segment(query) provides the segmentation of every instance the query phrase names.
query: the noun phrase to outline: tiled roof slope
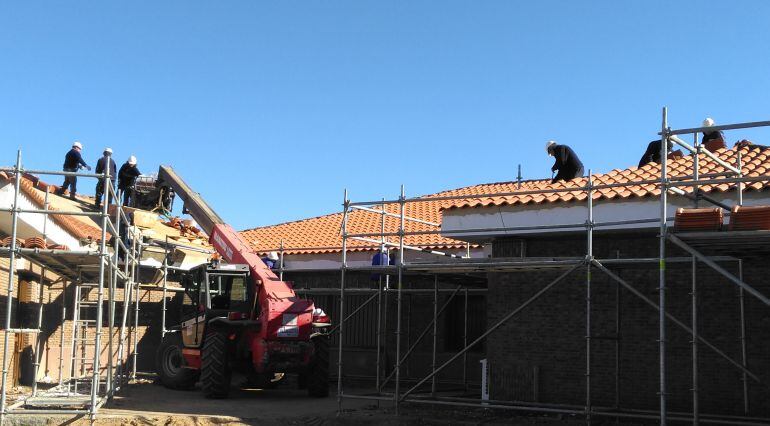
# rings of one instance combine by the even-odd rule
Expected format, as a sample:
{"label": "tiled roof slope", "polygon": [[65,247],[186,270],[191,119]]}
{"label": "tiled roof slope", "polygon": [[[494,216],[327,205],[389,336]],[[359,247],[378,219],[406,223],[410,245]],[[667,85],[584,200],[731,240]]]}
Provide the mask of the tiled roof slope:
{"label": "tiled roof slope", "polygon": [[[449,209],[495,206],[539,204],[543,203],[581,201],[587,199],[585,190],[570,190],[570,188],[586,187],[588,178],[584,177],[568,182],[558,182],[550,185],[550,180],[525,181],[519,190],[515,182],[509,182],[486,185],[480,185],[449,191],[452,195],[469,195],[469,198],[454,200],[442,208]],[[616,169],[604,174],[593,174],[593,185],[628,183],[630,185],[596,190],[593,195],[594,200],[608,200],[661,195],[656,184],[633,184],[633,182],[660,179],[660,164],[650,163],[640,168],[634,167],[623,170]],[[742,171],[744,176],[758,177],[770,173],[770,149],[755,148],[741,148],[742,160]],[[686,156],[675,160],[668,160],[668,173],[669,179],[692,175],[694,156]],[[703,154],[699,155],[699,173],[703,175],[725,172],[725,168]],[[529,194],[480,197],[471,197],[475,195],[562,188],[566,190],[542,194]],[[723,149],[713,152],[727,164],[737,165],[737,149]],[[720,183],[701,186],[702,192],[727,192],[736,188],[735,183]],[[770,186],[770,180],[745,184],[744,190],[763,190]],[[687,193],[693,193],[693,187],[680,187]]]}
{"label": "tiled roof slope", "polygon": [[[341,251],[342,240],[341,235],[342,212],[293,222],[241,231],[241,235],[259,252],[264,252],[278,249],[282,240],[288,254],[332,253]],[[382,228],[382,214],[352,209],[348,216],[348,234],[370,233],[379,233]],[[446,249],[467,247],[465,242],[428,234],[430,235],[411,235],[404,238],[405,244],[414,246]],[[440,202],[413,202],[405,204],[405,215],[411,217],[434,223],[441,223]],[[405,225],[406,232],[421,231],[438,231],[438,227],[406,220]],[[350,251],[361,251],[374,249],[374,245],[366,242],[348,239],[347,246]],[[399,227],[399,218],[385,217],[385,233],[397,232]],[[399,205],[387,205],[386,212],[399,214]],[[394,243],[398,242],[397,236],[385,239]]]}
{"label": "tiled roof slope", "polygon": [[[568,183],[562,182],[551,185],[549,180],[522,181],[520,189],[516,181],[476,185],[433,194],[425,197],[469,196],[463,199],[407,203],[405,209],[408,216],[435,223],[441,223],[441,211],[445,209],[474,207],[580,201],[588,197],[584,191],[572,191],[568,189],[584,186],[588,178],[581,178]],[[262,252],[278,249],[282,240],[288,254],[339,253],[342,242],[340,234],[342,214],[336,213],[308,219],[242,231],[241,235],[258,251]],[[649,164],[641,168],[634,167],[623,170],[613,170],[607,173],[594,175],[594,184],[623,183],[659,179],[660,164]],[[593,194],[595,199],[622,199],[660,195],[655,184],[641,185],[631,184],[627,186],[598,190]],[[743,173],[751,177],[770,173],[770,150],[742,148]],[[378,233],[381,228],[381,215],[362,211],[354,211],[349,214],[348,229],[350,233]],[[434,248],[464,248],[466,243],[436,235],[405,236],[405,244]],[[692,173],[693,156],[668,161],[670,177],[685,176]],[[560,192],[545,194],[500,196],[473,198],[474,195],[489,194],[548,189],[549,188],[565,188]],[[701,174],[724,172],[724,168],[701,153],[699,160]],[[714,152],[728,164],[736,164],[736,153],[735,149],[722,149]],[[733,189],[734,185],[726,183],[702,186],[703,192],[723,192]],[[374,245],[349,239],[348,248],[355,251],[372,249]],[[406,221],[406,231],[437,230],[432,226]],[[398,229],[398,219],[387,217],[385,231],[395,233]],[[757,182],[745,185],[746,190],[761,190],[767,188],[769,182]],[[398,214],[398,205],[388,205],[387,212]],[[692,188],[682,187],[685,191],[692,192]],[[397,238],[391,237],[390,241],[397,242]]]}
{"label": "tiled roof slope", "polygon": [[[49,216],[59,225],[76,238],[80,239],[101,240],[101,229],[95,225],[91,225],[85,221],[93,222],[93,219],[83,216],[61,215],[53,214]],[[20,191],[24,194],[40,209],[44,208],[45,200],[45,189],[40,189],[49,186],[36,178],[23,175],[21,179]],[[52,193],[57,188],[50,184],[49,205],[49,210],[54,211],[59,210],[50,202],[52,198],[59,197]],[[5,180],[10,182],[14,182],[13,177],[0,171],[0,180]]]}

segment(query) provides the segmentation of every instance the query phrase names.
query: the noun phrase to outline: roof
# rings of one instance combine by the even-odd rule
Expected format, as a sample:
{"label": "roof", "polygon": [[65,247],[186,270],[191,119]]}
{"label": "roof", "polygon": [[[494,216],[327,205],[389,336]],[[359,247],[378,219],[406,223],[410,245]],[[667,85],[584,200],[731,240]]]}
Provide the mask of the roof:
{"label": "roof", "polygon": [[[90,211],[78,202],[70,200],[64,197],[57,196],[53,193],[57,187],[46,184],[34,176],[23,174],[20,183],[20,190],[26,196],[40,209],[45,208],[45,199],[46,187],[49,187],[49,210],[54,211]],[[91,217],[85,216],[61,215],[51,214],[51,219],[74,237],[80,239],[101,240],[101,229]],[[0,181],[6,181],[14,183],[14,178],[0,171]]]}
{"label": "roof", "polygon": [[[443,210],[494,206],[517,205],[525,205],[575,202],[585,200],[588,196],[585,190],[570,190],[570,188],[582,188],[587,186],[588,177],[583,177],[567,182],[560,181],[552,185],[549,180],[524,181],[518,190],[516,182],[507,182],[472,186],[448,192],[454,195],[469,195],[468,198],[455,200],[443,207]],[[594,200],[613,200],[648,197],[661,195],[657,183],[635,184],[637,182],[660,179],[661,164],[651,163],[640,168],[634,167],[622,170],[616,169],[604,174],[593,174],[593,185],[618,184],[629,184],[610,188],[597,189],[592,196]],[[751,177],[766,175],[770,170],[770,149],[756,148],[741,148],[743,175]],[[694,156],[686,156],[678,159],[668,161],[668,177],[674,178],[692,175]],[[703,175],[726,172],[725,168],[704,154],[699,155],[699,173]],[[735,183],[720,183],[701,186],[701,192],[710,193],[727,192],[736,188]],[[737,150],[723,148],[714,152],[720,159],[729,164],[737,165]],[[475,195],[554,189],[565,189],[565,191],[538,194],[514,194],[471,197]],[[770,181],[745,183],[744,190],[766,190],[770,185]],[[694,188],[684,186],[680,188],[687,193],[692,193]]]}
{"label": "roof", "polygon": [[[278,249],[283,241],[286,254],[311,254],[340,252],[342,244],[341,227],[343,216],[342,212],[302,220],[246,230],[240,233],[257,252],[265,252]],[[359,210],[349,211],[347,230],[349,234],[378,233],[382,230],[382,214]],[[446,249],[459,249],[467,247],[467,243],[433,234],[404,236],[404,244],[425,248]],[[425,221],[440,224],[441,219],[440,202],[433,201],[429,202],[414,202],[405,204],[405,215]],[[406,220],[405,225],[406,232],[425,231],[438,231],[440,227]],[[346,246],[349,251],[364,251],[376,248],[376,244],[349,239]],[[385,233],[398,232],[400,218],[385,217]],[[386,205],[386,211],[393,214],[399,214],[399,205]],[[393,244],[398,241],[397,236],[385,239]]]}
{"label": "roof", "polygon": [[[48,192],[49,211],[72,212],[96,212],[93,197],[78,195],[76,202],[64,196],[58,196],[54,192],[59,187],[42,182],[37,176],[24,173],[20,180],[20,191],[27,197],[40,209],[44,209],[46,197],[46,188]],[[169,222],[162,222],[157,215],[148,213],[152,218],[151,222],[144,221],[141,226],[145,235],[151,238],[162,240],[167,237],[177,243],[185,244],[190,243],[194,246],[208,246],[208,239],[195,228],[177,219]],[[98,216],[51,214],[50,218],[72,236],[80,240],[100,241],[102,233]],[[13,176],[0,171],[0,182],[7,182],[14,183]],[[128,207],[125,212],[137,210]]]}
{"label": "roof", "polygon": [[[551,184],[549,180],[533,180],[518,182],[514,181],[475,185],[436,193],[421,198],[466,196],[468,198],[405,203],[405,215],[433,223],[441,223],[442,210],[510,205],[534,205],[550,203],[567,203],[585,200],[588,194],[583,190],[572,190],[586,185],[588,178],[581,178],[571,181]],[[341,230],[342,212],[312,218],[242,231],[241,234],[259,253],[278,249],[283,241],[286,254],[307,254],[340,252],[342,243]],[[632,182],[660,179],[660,164],[651,163],[640,168],[636,167],[593,175],[594,184],[630,184],[625,186],[595,190],[593,199],[620,200],[655,196],[661,194],[656,184],[637,185]],[[760,176],[770,171],[770,149],[755,148],[742,148],[743,171],[745,176]],[[349,212],[348,233],[379,233],[382,227],[380,214],[357,210]],[[429,234],[405,236],[405,244],[427,248],[465,248],[465,242]],[[674,160],[668,160],[669,177],[679,177],[692,174],[693,156],[687,156]],[[699,158],[700,174],[725,172],[725,168],[701,153]],[[566,190],[552,193],[491,196],[478,198],[473,195],[494,194],[562,188]],[[348,239],[347,248],[351,251],[374,250],[375,244]],[[701,186],[702,192],[724,192],[734,189],[734,184],[723,183]],[[720,149],[714,153],[727,163],[736,164],[736,149]],[[404,224],[406,231],[437,231],[438,227],[408,221]],[[399,219],[388,217],[385,224],[385,233],[397,232]],[[768,182],[746,183],[745,190],[765,190],[768,186]],[[385,207],[388,212],[398,214],[398,205],[392,204]],[[685,192],[692,192],[692,188],[682,187]],[[391,237],[389,242],[397,242],[397,237]]]}

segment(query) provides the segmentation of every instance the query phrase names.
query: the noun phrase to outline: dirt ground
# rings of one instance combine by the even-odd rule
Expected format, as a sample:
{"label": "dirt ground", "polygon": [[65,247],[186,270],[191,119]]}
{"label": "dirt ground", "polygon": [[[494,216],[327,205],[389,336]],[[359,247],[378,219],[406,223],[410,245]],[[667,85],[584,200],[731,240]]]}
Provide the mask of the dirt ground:
{"label": "dirt ground", "polygon": [[[485,410],[427,406],[402,406],[401,415],[396,417],[390,403],[382,403],[379,409],[374,401],[346,400],[343,406],[343,411],[339,414],[336,396],[321,399],[311,398],[303,391],[286,388],[271,390],[232,390],[230,398],[223,400],[213,400],[204,398],[200,391],[174,391],[152,383],[138,383],[127,386],[112,401],[99,411],[96,424],[106,426],[131,425],[198,426],[221,425],[310,425],[315,426],[338,425],[434,425],[445,424],[468,425],[569,425],[586,424],[583,419],[568,417],[551,417],[539,415],[519,415],[509,412],[503,413]],[[77,419],[53,416],[25,416],[10,416],[8,424],[19,425],[53,425],[62,424],[80,426],[91,424],[86,418]]]}

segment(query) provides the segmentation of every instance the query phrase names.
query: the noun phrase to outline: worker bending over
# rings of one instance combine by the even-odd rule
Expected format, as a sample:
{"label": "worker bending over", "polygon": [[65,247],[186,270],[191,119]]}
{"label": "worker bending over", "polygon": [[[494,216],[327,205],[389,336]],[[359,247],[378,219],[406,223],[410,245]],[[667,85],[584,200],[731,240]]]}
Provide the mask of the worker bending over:
{"label": "worker bending over", "polygon": [[[653,141],[649,143],[645,152],[640,160],[638,167],[640,168],[647,164],[652,163],[661,163],[661,140],[659,139]],[[673,146],[672,142],[668,140],[667,147],[667,154],[669,154]]]}
{"label": "worker bending over", "polygon": [[[81,155],[82,145],[79,141],[75,141],[72,145],[71,149],[65,156],[65,160],[63,166],[63,171],[68,172],[77,172],[80,168],[85,168],[90,171],[91,167],[86,164]],[[69,199],[76,200],[77,184],[77,176],[65,176],[63,185],[55,191],[55,195],[63,195],[69,186]]]}
{"label": "worker bending over", "polygon": [[137,166],[137,161],[136,157],[132,155],[129,158],[127,162],[122,165],[118,173],[118,187],[123,193],[123,206],[130,206],[130,203],[133,198],[134,187],[137,177],[142,175]]}
{"label": "worker bending over", "polygon": [[[702,144],[708,151],[713,152],[721,148],[725,148],[726,146],[723,133],[719,130],[714,130],[712,131],[704,131],[703,133]],[[709,117],[703,121],[703,127],[712,127],[715,125],[715,121]]]}
{"label": "worker bending over", "polygon": [[266,254],[266,256],[261,258],[262,262],[270,269],[274,269],[279,262],[279,257],[277,252],[273,251],[272,251]]}
{"label": "worker bending over", "polygon": [[553,156],[555,160],[554,164],[551,168],[552,172],[558,172],[551,182],[552,183],[562,180],[569,181],[577,177],[582,177],[584,173],[583,165],[574,151],[569,146],[557,144],[555,141],[549,141],[545,144],[548,155]]}
{"label": "worker bending over", "polygon": [[[117,177],[116,170],[116,164],[112,158],[112,148],[105,148],[103,155],[97,162],[95,170],[95,174],[103,174],[107,170],[109,170],[109,177],[111,181],[113,190],[115,188],[115,184]],[[97,209],[100,206],[102,197],[105,191],[103,179],[98,179],[95,191],[95,205]],[[106,201],[109,206],[112,196],[108,196]]]}

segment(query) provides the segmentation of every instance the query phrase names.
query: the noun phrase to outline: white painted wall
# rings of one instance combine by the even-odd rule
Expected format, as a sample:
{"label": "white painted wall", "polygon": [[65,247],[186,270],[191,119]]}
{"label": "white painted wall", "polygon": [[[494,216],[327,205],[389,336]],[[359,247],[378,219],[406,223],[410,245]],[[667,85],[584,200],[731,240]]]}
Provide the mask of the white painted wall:
{"label": "white painted wall", "polygon": [[[569,203],[479,207],[447,210],[443,211],[442,236],[463,240],[475,241],[484,240],[494,236],[543,234],[545,233],[582,231],[583,229],[573,228],[526,230],[487,231],[453,234],[452,231],[549,225],[562,225],[583,223],[587,220],[588,208],[585,202]],[[655,197],[622,200],[601,200],[594,203],[594,222],[602,222],[647,219],[660,219],[660,199]],[[693,208],[692,201],[683,197],[669,195],[667,217],[673,217],[677,208]],[[770,194],[753,192],[744,193],[744,205],[770,205]],[[634,229],[648,229],[660,227],[658,222],[618,225],[596,228],[603,230]],[[729,205],[737,204],[733,194],[708,194],[713,198]],[[714,207],[709,202],[702,201],[699,207]],[[729,224],[729,217],[724,221]]]}
{"label": "white painted wall", "polygon": [[[87,248],[82,248],[78,239],[74,237],[60,226],[53,220],[42,214],[24,213],[20,213],[18,217],[17,232],[18,238],[23,239],[35,236],[43,236],[44,222],[48,221],[45,226],[47,237],[49,242],[55,244],[67,245],[72,251],[88,251]],[[14,193],[14,185],[7,182],[4,186],[0,187],[0,208],[10,209],[13,205]],[[12,235],[12,214],[8,212],[0,212],[0,230],[7,235]],[[19,208],[24,209],[40,209],[22,192],[19,193]]]}

